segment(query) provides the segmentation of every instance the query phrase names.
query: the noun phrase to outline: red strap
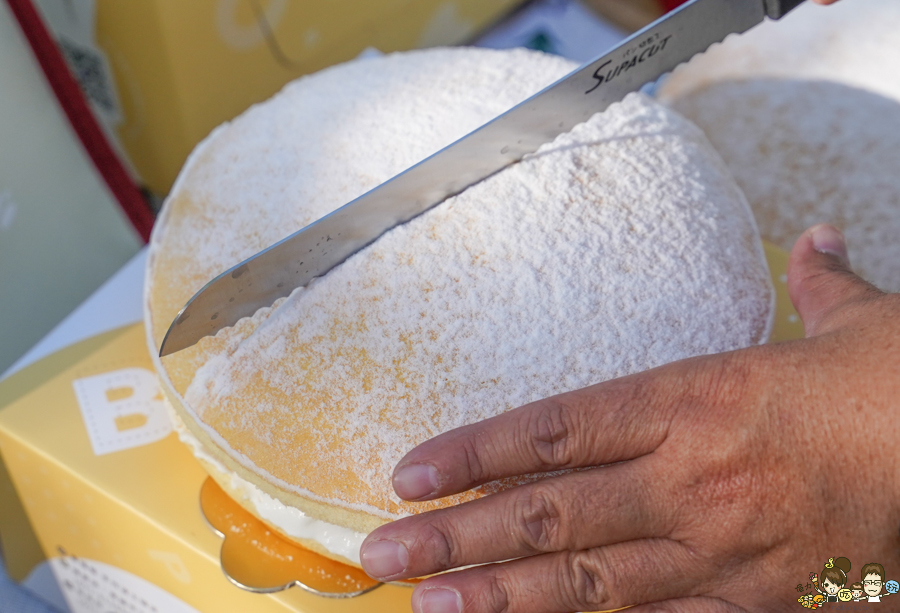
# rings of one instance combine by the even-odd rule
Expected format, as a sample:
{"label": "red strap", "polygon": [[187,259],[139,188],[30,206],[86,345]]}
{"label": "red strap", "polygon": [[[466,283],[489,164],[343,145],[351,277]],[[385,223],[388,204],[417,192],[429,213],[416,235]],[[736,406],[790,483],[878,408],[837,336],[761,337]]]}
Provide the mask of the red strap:
{"label": "red strap", "polygon": [[70,72],[60,51],[30,0],[7,0],[34,52],[56,96],[74,129],[102,177],[143,241],[148,242],[154,218],[150,208],[105,136],[77,82]]}
{"label": "red strap", "polygon": [[663,9],[667,12],[673,10],[685,2],[687,0],[658,0]]}

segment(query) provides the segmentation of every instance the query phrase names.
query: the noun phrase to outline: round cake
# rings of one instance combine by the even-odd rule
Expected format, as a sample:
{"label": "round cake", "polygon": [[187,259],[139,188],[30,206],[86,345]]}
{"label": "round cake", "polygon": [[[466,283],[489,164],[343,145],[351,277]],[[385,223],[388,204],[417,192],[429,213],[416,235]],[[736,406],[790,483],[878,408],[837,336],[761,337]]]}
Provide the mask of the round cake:
{"label": "round cake", "polygon": [[787,250],[807,227],[824,221],[840,226],[847,237],[850,259],[859,274],[886,291],[900,291],[900,180],[895,161],[900,141],[900,47],[897,43],[900,26],[900,3],[895,0],[843,0],[832,7],[805,4],[779,22],[767,22],[743,36],[731,38],[677,70],[662,85],[658,96],[703,129],[723,158],[750,202],[763,237]]}
{"label": "round cake", "polygon": [[[765,343],[771,324],[774,296],[758,233],[744,196],[700,130],[669,109],[637,94],[542,147],[539,151],[390,232],[306,287],[194,346],[156,361],[180,434],[215,479],[243,506],[287,537],[329,556],[358,565],[359,543],[375,527],[402,516],[475,498],[518,483],[514,479],[429,503],[402,502],[391,489],[391,468],[414,446],[438,434],[539,399],[691,356]],[[296,81],[273,98],[214,131],[191,155],[162,211],[151,240],[145,301],[148,342],[154,355],[178,310],[212,277],[383,182],[567,74],[575,66],[559,58],[523,50],[436,49],[354,61]]]}

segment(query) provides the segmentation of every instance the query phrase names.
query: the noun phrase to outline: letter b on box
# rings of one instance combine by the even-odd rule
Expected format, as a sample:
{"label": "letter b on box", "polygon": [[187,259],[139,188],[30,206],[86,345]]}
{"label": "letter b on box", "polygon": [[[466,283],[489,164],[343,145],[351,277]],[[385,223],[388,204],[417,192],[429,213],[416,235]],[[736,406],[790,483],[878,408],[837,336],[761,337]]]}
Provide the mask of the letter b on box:
{"label": "letter b on box", "polygon": [[73,387],[92,447],[96,456],[153,443],[165,437],[172,431],[172,425],[165,407],[156,375],[147,369],[139,368],[128,368],[74,380]]}

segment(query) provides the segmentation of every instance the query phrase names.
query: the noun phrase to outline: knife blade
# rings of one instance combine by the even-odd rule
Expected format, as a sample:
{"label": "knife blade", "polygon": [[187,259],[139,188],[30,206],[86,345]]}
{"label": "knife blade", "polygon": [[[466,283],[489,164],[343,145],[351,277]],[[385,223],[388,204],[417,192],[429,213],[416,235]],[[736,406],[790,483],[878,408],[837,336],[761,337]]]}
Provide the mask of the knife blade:
{"label": "knife blade", "polygon": [[176,316],[160,346],[160,357],[179,351],[261,309],[324,274],[392,228],[407,221],[513,163],[615,103],[731,34],[742,33],[769,17],[777,20],[804,0],[692,0],[627,38],[613,50],[586,64],[486,124],[372,190],[219,275],[198,291]]}

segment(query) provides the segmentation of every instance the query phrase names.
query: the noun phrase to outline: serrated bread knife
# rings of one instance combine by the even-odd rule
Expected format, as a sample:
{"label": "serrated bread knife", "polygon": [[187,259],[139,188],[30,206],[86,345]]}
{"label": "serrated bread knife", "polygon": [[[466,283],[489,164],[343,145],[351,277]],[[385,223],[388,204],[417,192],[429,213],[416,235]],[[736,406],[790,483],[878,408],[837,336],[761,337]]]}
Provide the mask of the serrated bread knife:
{"label": "serrated bread knife", "polygon": [[254,313],[325,273],[390,230],[515,162],[634,91],[651,82],[732,33],[742,33],[769,17],[777,20],[804,0],[692,0],[626,39],[612,51],[588,63],[478,129],[333,212],[219,275],[202,288],[179,312],[162,342],[160,357],[182,350]]}

